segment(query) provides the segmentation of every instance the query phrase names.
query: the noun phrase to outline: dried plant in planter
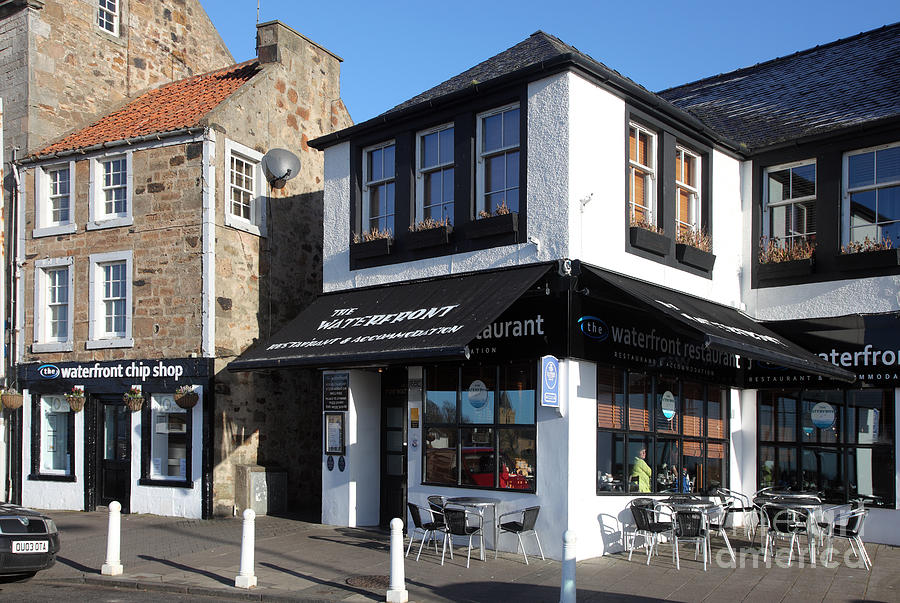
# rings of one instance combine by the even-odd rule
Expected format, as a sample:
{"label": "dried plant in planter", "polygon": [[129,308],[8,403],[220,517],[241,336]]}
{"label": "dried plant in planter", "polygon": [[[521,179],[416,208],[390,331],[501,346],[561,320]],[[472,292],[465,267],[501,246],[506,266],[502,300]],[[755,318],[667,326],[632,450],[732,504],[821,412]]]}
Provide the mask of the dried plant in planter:
{"label": "dried plant in planter", "polygon": [[392,237],[392,233],[390,229],[380,230],[376,227],[361,234],[358,233],[354,233],[353,238],[353,243],[367,242],[382,239],[389,239]]}
{"label": "dried plant in planter", "polygon": [[662,235],[664,234],[664,230],[661,228],[651,223],[645,219],[643,220],[638,220],[632,217],[630,221],[630,226],[644,229]]}
{"label": "dried plant in planter", "polygon": [[709,253],[711,252],[711,241],[709,236],[705,230],[678,230],[676,233],[676,243],[688,245]]}
{"label": "dried plant in planter", "polygon": [[445,217],[439,220],[429,217],[424,220],[419,221],[409,227],[410,232],[416,232],[449,226],[449,218]]}
{"label": "dried plant in planter", "polygon": [[851,242],[841,247],[841,254],[861,253],[893,249],[893,243],[889,235],[884,235],[883,241],[871,241],[867,235],[862,242],[858,241]]}
{"label": "dried plant in planter", "polygon": [[479,218],[487,218],[493,216],[506,215],[512,212],[511,211],[507,204],[505,199],[498,207],[494,209],[493,213],[483,210],[478,213]]}
{"label": "dried plant in planter", "polygon": [[766,237],[760,238],[759,263],[764,264],[785,262],[795,260],[802,260],[811,258],[815,250],[815,244],[806,241],[782,244],[779,238],[775,237],[770,239]]}

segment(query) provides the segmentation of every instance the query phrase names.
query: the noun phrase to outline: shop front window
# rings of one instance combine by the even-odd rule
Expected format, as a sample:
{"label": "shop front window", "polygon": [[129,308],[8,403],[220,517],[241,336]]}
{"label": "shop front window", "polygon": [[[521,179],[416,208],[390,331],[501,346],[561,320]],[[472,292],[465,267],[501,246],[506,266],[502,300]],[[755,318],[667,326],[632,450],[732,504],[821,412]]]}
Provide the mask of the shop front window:
{"label": "shop front window", "polygon": [[165,393],[151,394],[149,433],[144,432],[144,436],[149,438],[149,458],[147,465],[146,477],[153,481],[187,482],[191,480],[191,411],[180,407],[175,403],[173,394]]}
{"label": "shop front window", "polygon": [[38,406],[39,422],[35,425],[40,445],[35,474],[49,476],[73,476],[74,428],[74,415],[71,411],[69,405],[61,395],[42,395]]}
{"label": "shop front window", "polygon": [[765,391],[758,394],[759,446],[759,462],[758,481],[760,487],[774,487],[820,492],[826,501],[835,503],[862,502],[871,506],[893,507],[895,498],[893,430],[894,420],[893,390],[867,389],[863,390],[795,391]]}
{"label": "shop front window", "polygon": [[423,483],[480,488],[513,489],[534,492],[536,475],[536,412],[535,371],[532,363],[519,362],[506,365],[440,365],[427,368],[425,372],[425,435]]}
{"label": "shop front window", "polygon": [[725,484],[728,423],[724,420],[727,389],[709,385],[607,367],[598,367],[597,430],[597,493],[706,492]]}

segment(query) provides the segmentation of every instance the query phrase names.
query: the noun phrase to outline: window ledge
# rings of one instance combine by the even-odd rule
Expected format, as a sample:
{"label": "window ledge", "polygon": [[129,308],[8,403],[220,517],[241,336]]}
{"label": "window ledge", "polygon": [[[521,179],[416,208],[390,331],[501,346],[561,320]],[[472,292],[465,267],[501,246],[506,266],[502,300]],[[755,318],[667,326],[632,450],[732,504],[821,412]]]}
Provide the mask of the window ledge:
{"label": "window ledge", "polygon": [[72,341],[67,341],[63,342],[57,342],[35,343],[32,344],[31,349],[32,353],[64,352],[72,352],[74,348]]}
{"label": "window ledge", "polygon": [[225,215],[225,225],[260,237],[266,237],[266,232],[257,225],[226,212]]}
{"label": "window ledge", "polygon": [[476,219],[469,224],[468,229],[469,236],[473,238],[479,238],[518,232],[518,212],[509,212],[511,213]]}
{"label": "window ledge", "polygon": [[350,248],[351,258],[355,259],[377,257],[391,254],[393,243],[393,238],[382,238],[370,241],[366,241],[358,243],[351,243]]}
{"label": "window ledge", "polygon": [[27,479],[30,481],[42,481],[65,482],[76,482],[78,478],[74,475],[40,474],[33,473],[28,475]]}
{"label": "window ledge", "polygon": [[111,339],[89,340],[85,342],[85,349],[89,350],[94,349],[123,348],[129,348],[134,347],[134,338],[113,338]]}
{"label": "window ledge", "polygon": [[629,229],[629,236],[631,245],[636,248],[662,256],[667,256],[671,250],[672,239],[666,236],[641,227],[630,226]]}
{"label": "window ledge", "polygon": [[182,480],[169,480],[149,478],[141,478],[138,482],[140,486],[163,487],[176,488],[193,489],[194,485],[192,481]]}
{"label": "window ledge", "polygon": [[77,223],[69,223],[54,226],[35,228],[32,233],[32,238],[37,238],[67,234],[71,234],[77,231]]}
{"label": "window ledge", "polygon": [[689,265],[709,273],[713,268],[716,258],[714,254],[686,244],[676,243],[676,259],[683,264]]}
{"label": "window ledge", "polygon": [[761,282],[781,281],[811,274],[814,268],[814,256],[810,258],[780,262],[766,263],[759,264],[758,276]]}
{"label": "window ledge", "polygon": [[869,268],[880,268],[895,267],[900,265],[900,248],[894,248],[881,250],[847,253],[837,256],[837,264],[840,269],[849,270],[857,270]]}
{"label": "window ledge", "polygon": [[109,228],[129,226],[133,225],[133,216],[124,216],[122,217],[115,217],[89,221],[86,225],[86,230],[96,230]]}
{"label": "window ledge", "polygon": [[407,246],[412,249],[418,249],[439,246],[448,244],[450,236],[454,228],[450,225],[407,232]]}

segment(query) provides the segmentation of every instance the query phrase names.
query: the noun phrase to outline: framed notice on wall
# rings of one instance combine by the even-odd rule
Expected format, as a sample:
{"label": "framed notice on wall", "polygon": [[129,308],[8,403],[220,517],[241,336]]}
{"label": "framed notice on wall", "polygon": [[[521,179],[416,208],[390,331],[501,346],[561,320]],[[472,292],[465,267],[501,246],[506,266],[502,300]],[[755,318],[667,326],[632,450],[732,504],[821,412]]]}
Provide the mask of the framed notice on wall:
{"label": "framed notice on wall", "polygon": [[349,373],[325,373],[323,376],[323,411],[345,411],[349,410]]}
{"label": "framed notice on wall", "polygon": [[325,444],[325,455],[344,455],[346,452],[345,448],[344,413],[340,412],[324,412]]}

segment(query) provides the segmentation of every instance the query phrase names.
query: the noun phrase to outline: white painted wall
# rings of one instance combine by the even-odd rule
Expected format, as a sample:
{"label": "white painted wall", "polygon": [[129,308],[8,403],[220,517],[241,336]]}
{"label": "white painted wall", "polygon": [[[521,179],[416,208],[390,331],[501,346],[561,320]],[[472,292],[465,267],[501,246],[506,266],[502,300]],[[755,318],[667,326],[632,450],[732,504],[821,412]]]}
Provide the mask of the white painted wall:
{"label": "white painted wall", "polygon": [[332,472],[327,469],[327,455],[322,455],[322,524],[356,527],[378,525],[380,509],[380,432],[381,390],[379,373],[371,371],[350,370],[349,409],[345,417],[346,468],[342,473],[339,469],[337,457]]}
{"label": "white painted wall", "polygon": [[22,470],[22,506],[51,510],[80,510],[84,508],[84,411],[75,413],[74,430],[75,441],[74,446],[75,457],[74,462],[75,482],[28,480],[32,465],[31,448],[32,418],[32,404],[39,404],[39,395],[32,396],[28,390],[24,390],[24,401],[22,411],[23,423]]}
{"label": "white painted wall", "polygon": [[202,517],[202,484],[203,419],[202,410],[204,402],[204,390],[199,386],[195,389],[200,395],[200,400],[190,411],[192,415],[191,464],[192,488],[178,488],[162,486],[145,486],[138,484],[141,474],[141,444],[142,412],[132,412],[131,490],[130,507],[131,513],[146,513],[164,516],[192,518],[198,519]]}

